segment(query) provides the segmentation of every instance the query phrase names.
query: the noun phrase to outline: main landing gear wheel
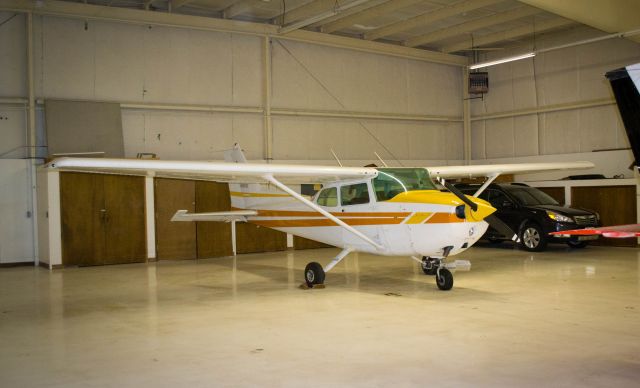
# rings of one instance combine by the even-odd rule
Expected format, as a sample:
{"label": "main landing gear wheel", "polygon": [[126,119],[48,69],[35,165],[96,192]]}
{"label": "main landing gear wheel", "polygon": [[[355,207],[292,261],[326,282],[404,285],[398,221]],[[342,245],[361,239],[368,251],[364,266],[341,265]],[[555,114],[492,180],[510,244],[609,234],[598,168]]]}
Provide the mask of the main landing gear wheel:
{"label": "main landing gear wheel", "polygon": [[433,276],[436,275],[438,264],[436,260],[426,256],[423,256],[422,260],[422,264],[421,267],[425,275]]}
{"label": "main landing gear wheel", "polygon": [[305,268],[304,274],[306,283],[308,287],[312,288],[314,285],[323,284],[325,279],[325,272],[323,268],[319,263],[315,262],[310,262]]}
{"label": "main landing gear wheel", "polygon": [[453,276],[451,272],[446,268],[440,268],[437,272],[436,277],[436,281],[437,285],[440,290],[446,291],[450,290],[453,286]]}

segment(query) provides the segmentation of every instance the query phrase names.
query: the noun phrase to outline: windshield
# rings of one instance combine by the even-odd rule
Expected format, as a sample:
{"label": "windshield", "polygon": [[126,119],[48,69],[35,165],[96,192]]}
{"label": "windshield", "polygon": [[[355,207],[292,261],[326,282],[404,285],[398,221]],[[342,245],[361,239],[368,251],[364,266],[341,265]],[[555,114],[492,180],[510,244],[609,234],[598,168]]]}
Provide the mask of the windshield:
{"label": "windshield", "polygon": [[512,195],[523,205],[529,206],[530,205],[560,205],[557,201],[547,194],[535,188],[522,186],[524,187],[509,187],[508,192]]}
{"label": "windshield", "polygon": [[379,172],[378,176],[373,179],[373,185],[376,195],[377,201],[384,201],[390,199],[403,192],[417,190],[437,190],[427,170],[423,168],[376,168]]}

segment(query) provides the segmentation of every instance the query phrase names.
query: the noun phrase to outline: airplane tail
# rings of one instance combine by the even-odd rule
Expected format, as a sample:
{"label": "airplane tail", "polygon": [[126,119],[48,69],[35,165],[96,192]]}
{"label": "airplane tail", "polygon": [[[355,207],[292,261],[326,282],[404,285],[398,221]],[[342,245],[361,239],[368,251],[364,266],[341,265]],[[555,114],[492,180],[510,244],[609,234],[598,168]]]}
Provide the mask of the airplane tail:
{"label": "airplane tail", "polygon": [[[241,209],[258,209],[267,207],[276,203],[292,201],[292,197],[285,193],[270,185],[255,183],[229,183],[229,187],[232,209],[236,210]],[[247,159],[237,142],[232,149],[224,152],[225,162],[234,163],[247,163]]]}
{"label": "airplane tail", "polygon": [[[247,197],[248,198],[247,194],[249,191],[249,185],[247,184],[229,183],[229,187],[232,209],[248,209]],[[232,149],[224,151],[224,161],[230,163],[246,163],[247,160],[239,144],[235,143]]]}

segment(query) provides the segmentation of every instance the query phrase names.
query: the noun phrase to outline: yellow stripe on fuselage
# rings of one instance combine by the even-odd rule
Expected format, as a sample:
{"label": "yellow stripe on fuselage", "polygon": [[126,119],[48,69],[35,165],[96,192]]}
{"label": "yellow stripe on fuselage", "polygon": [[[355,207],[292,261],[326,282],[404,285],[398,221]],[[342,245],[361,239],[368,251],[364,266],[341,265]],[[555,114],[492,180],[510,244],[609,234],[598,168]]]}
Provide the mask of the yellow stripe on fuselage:
{"label": "yellow stripe on fuselage", "polygon": [[414,215],[409,218],[408,219],[405,223],[408,224],[420,224],[424,222],[434,213],[426,212],[416,212]]}

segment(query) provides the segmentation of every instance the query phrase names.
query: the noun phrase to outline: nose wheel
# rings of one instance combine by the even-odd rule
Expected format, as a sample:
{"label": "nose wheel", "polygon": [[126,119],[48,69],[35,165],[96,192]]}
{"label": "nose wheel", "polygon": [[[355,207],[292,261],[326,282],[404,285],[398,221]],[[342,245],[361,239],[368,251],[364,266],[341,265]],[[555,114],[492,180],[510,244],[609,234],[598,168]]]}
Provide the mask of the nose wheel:
{"label": "nose wheel", "polygon": [[439,289],[445,291],[451,290],[454,282],[452,273],[446,268],[442,267],[437,270],[436,276],[436,283]]}

